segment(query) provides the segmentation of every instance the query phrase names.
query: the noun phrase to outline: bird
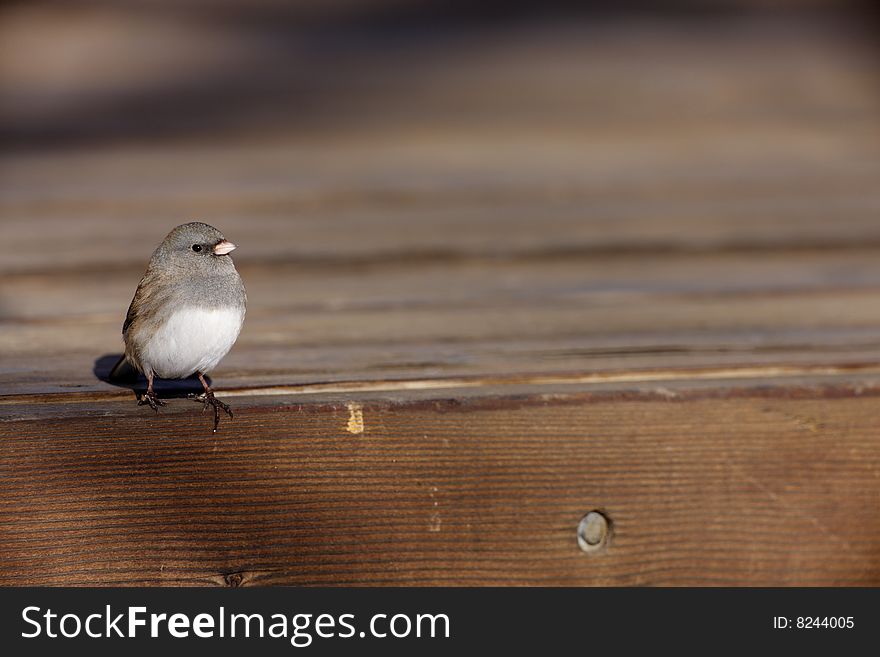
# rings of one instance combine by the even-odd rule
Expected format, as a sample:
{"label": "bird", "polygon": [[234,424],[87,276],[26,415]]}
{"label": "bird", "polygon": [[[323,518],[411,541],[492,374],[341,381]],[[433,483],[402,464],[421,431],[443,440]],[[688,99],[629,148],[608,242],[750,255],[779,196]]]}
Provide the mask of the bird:
{"label": "bird", "polygon": [[202,394],[189,397],[204,404],[203,409],[214,408],[214,434],[219,428],[221,408],[231,419],[234,414],[229,406],[216,398],[205,377],[229,351],[237,339],[244,321],[247,299],[245,287],[230,255],[237,246],[225,238],[221,231],[205,223],[191,222],[176,226],[154,251],[129,307],[122,329],[125,351],[110,373],[109,380],[126,380],[140,372],[147,377],[147,389],[138,400],[138,405],[148,405],[155,411],[167,404],[154,392],[154,379],[184,379],[196,374],[204,389]]}

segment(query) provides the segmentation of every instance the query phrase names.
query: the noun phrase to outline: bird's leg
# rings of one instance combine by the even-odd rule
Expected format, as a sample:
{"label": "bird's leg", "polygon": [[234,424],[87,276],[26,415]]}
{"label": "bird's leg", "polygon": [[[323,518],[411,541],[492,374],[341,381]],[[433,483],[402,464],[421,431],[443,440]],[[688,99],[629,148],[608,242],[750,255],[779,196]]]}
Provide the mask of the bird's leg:
{"label": "bird's leg", "polygon": [[142,396],[138,402],[138,405],[148,404],[152,409],[158,413],[158,406],[166,406],[166,402],[162,401],[156,394],[153,389],[153,382],[154,376],[152,372],[148,374],[148,387],[146,393]]}
{"label": "bird's leg", "polygon": [[216,433],[219,425],[220,417],[220,409],[224,410],[232,419],[233,413],[230,407],[226,404],[215,398],[214,394],[201,372],[197,372],[198,377],[204,388],[204,393],[200,395],[191,395],[190,397],[196,401],[203,402],[205,411],[210,405],[213,409],[214,413],[214,425],[213,432]]}

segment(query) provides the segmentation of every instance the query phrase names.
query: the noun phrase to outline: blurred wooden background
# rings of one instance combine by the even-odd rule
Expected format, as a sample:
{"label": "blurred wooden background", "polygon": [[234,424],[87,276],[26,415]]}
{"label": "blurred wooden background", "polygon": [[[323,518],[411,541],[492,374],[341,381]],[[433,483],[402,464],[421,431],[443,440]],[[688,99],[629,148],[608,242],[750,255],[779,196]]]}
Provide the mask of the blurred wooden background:
{"label": "blurred wooden background", "polygon": [[[509,21],[435,13],[401,18],[384,4],[333,3],[331,16],[301,2],[299,14],[264,1],[252,22],[242,21],[235,2],[207,22],[197,2],[151,6],[11,4],[0,10],[1,137],[0,182],[0,552],[5,584],[635,584],[880,585],[880,187],[880,93],[871,15],[820,12],[825,3],[805,3],[811,11],[608,15],[521,12]],[[157,415],[135,404],[133,392],[100,380],[121,350],[122,317],[152,249],[172,226],[196,218],[215,225],[240,246],[235,259],[250,294],[245,330],[212,379],[237,414],[212,436],[209,419],[193,402],[175,398]],[[588,555],[577,547],[578,521],[598,509],[613,523],[608,545]],[[36,58],[22,55],[49,37],[53,46]],[[188,387],[165,384],[172,398]]]}

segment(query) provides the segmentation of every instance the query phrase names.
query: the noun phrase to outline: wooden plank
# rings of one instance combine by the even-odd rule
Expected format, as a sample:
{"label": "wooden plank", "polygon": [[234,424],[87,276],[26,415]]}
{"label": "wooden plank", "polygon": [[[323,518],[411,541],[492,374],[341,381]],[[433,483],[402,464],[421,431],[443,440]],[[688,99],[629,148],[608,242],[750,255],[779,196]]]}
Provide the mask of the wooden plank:
{"label": "wooden plank", "polygon": [[[832,386],[822,391],[750,390],[669,394],[560,392],[534,395],[460,394],[410,401],[342,399],[317,403],[269,398],[237,399],[236,417],[212,437],[207,418],[182,399],[156,415],[129,402],[96,405],[80,417],[0,422],[0,543],[6,584],[425,584],[878,585],[880,576],[873,565],[880,529],[871,519],[880,501],[876,480],[880,464],[873,433],[878,421],[878,388],[860,394]],[[576,543],[576,527],[582,515],[600,508],[614,523],[611,543],[598,554],[583,554]]]}
{"label": "wooden plank", "polygon": [[[548,26],[459,34],[452,49],[441,37],[377,51],[370,37],[327,59],[313,53],[277,77],[279,51],[254,47],[253,102],[212,132],[176,132],[174,112],[158,119],[166,138],[135,133],[125,142],[101,141],[102,94],[113,88],[121,100],[151,96],[140,78],[114,88],[117,58],[94,71],[93,87],[58,89],[57,104],[33,116],[27,110],[51,71],[37,70],[0,110],[25,136],[40,126],[86,140],[64,150],[45,143],[0,153],[0,558],[8,584],[562,584],[878,585],[880,450],[875,439],[880,378],[880,248],[876,72],[864,41],[844,25],[789,24],[725,29],[650,24],[611,29]],[[237,414],[211,436],[209,418],[183,398],[190,384],[161,384],[171,403],[157,415],[135,404],[133,391],[101,380],[121,348],[121,319],[152,248],[171,226],[193,218],[216,224],[241,246],[235,257],[248,288],[250,305],[241,339],[212,377]],[[194,40],[206,51],[205,90],[219,60],[250,44],[242,34],[205,25]],[[577,522],[596,508],[612,521],[611,543],[592,555],[578,549]],[[311,107],[290,113],[305,89]],[[0,74],[18,76],[15,59]]]}
{"label": "wooden plank", "polygon": [[[468,376],[497,373],[598,372],[623,369],[713,367],[743,364],[834,364],[867,365],[877,363],[879,308],[874,302],[880,271],[872,251],[856,254],[764,257],[743,268],[744,256],[691,256],[676,258],[609,258],[566,262],[452,263],[313,271],[269,265],[241,267],[252,302],[241,338],[215,375],[222,388],[290,384],[320,380]],[[4,316],[0,323],[0,393],[16,394],[70,390],[113,390],[98,378],[121,351],[120,321],[140,271],[128,268],[111,278],[97,274],[21,276],[5,279]]]}

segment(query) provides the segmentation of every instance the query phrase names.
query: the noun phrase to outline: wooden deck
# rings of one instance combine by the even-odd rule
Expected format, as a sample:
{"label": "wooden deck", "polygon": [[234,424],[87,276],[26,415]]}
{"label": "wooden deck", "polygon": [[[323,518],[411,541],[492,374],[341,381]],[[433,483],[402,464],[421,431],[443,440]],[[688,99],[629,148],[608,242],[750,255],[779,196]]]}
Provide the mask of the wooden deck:
{"label": "wooden deck", "polygon": [[[270,121],[264,129],[7,152],[0,157],[0,554],[4,584],[75,585],[421,584],[426,585],[880,585],[880,100],[875,54],[857,34],[836,25],[777,25],[695,30],[650,23],[624,29],[538,29],[462,39],[455,49],[417,53],[406,68],[387,58],[369,63],[375,76],[361,86],[317,90],[329,116]],[[151,250],[172,226],[194,218],[213,223],[240,246],[235,258],[250,294],[247,319],[238,344],[211,377],[236,414],[214,436],[198,405],[180,397],[156,414],[136,405],[134,393],[101,380],[121,350],[120,322]],[[588,553],[578,548],[577,523],[595,509],[611,522],[602,547]],[[187,392],[186,384],[163,388],[172,397]]]}

